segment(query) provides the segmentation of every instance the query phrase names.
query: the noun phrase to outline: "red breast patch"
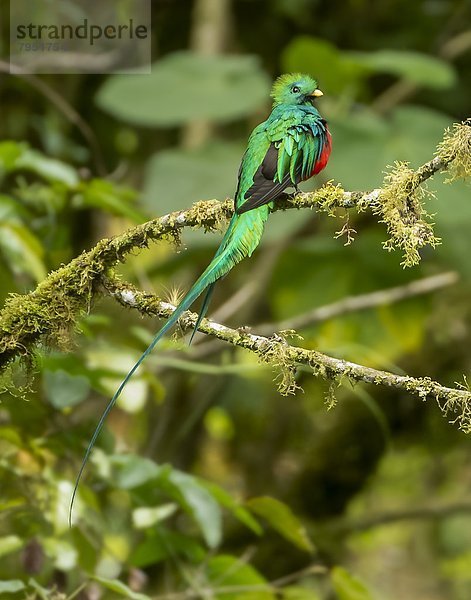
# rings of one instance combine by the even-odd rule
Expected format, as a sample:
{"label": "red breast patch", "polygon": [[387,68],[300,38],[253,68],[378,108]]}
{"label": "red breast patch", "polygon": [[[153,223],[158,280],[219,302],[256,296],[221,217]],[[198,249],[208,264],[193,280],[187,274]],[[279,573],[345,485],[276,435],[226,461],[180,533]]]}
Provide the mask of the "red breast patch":
{"label": "red breast patch", "polygon": [[326,141],[323,148],[321,153],[318,159],[315,163],[311,176],[315,175],[324,169],[328,162],[331,153],[332,145],[332,141],[331,134],[326,127],[326,135],[327,133]]}

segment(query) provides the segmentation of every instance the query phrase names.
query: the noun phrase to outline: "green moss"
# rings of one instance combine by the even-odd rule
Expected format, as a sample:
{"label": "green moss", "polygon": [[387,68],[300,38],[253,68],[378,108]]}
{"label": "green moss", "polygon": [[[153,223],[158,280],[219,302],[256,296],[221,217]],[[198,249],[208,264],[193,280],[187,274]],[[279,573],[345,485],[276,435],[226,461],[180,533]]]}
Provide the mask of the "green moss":
{"label": "green moss", "polygon": [[[193,204],[188,215],[195,227],[203,227],[205,231],[213,231],[221,229],[226,223],[227,219],[230,215],[224,209],[227,203],[223,204],[216,200],[211,200],[207,201],[200,201]],[[232,214],[233,207],[229,213]]]}
{"label": "green moss", "polygon": [[[437,402],[446,416],[453,415],[451,422],[456,423],[463,432],[468,434],[471,433],[471,392],[469,384],[465,375],[463,375],[463,383],[455,382],[458,391],[445,401],[443,407],[437,399]],[[463,398],[463,392],[465,392],[465,396]]]}
{"label": "green moss", "polygon": [[337,406],[338,401],[336,393],[338,388],[341,384],[341,382],[335,379],[330,381],[325,394],[325,402],[327,410],[331,410]]}
{"label": "green moss", "polygon": [[27,296],[10,296],[1,314],[0,329],[0,353],[7,352],[22,346],[24,338],[46,334],[62,346],[69,326],[76,321],[78,311],[85,308],[90,297],[88,292],[82,294],[74,289],[74,284],[79,284],[76,277],[69,281],[62,280],[57,288],[46,286]]}
{"label": "green moss", "polygon": [[357,231],[351,226],[350,221],[350,212],[346,210],[346,213],[344,217],[344,221],[340,230],[335,232],[335,239],[344,238],[344,246],[348,246],[354,241]]}
{"label": "green moss", "polygon": [[456,180],[469,178],[471,175],[471,118],[461,124],[454,124],[452,129],[447,129],[445,133],[443,141],[439,144],[436,154],[443,162],[447,167],[447,177],[446,182],[450,183]]}
{"label": "green moss", "polygon": [[450,413],[453,417],[450,421],[450,423],[457,424],[462,431],[467,434],[471,433],[471,401],[464,401],[457,393],[456,397],[452,397],[448,399],[443,408],[443,413],[449,417]]}
{"label": "green moss", "polygon": [[335,216],[335,208],[339,206],[339,202],[343,197],[346,191],[338,184],[334,184],[331,180],[313,193],[313,200],[316,204],[319,210],[325,212],[330,216]]}
{"label": "green moss", "polygon": [[52,273],[32,292],[26,295],[10,295],[0,313],[0,353],[8,358],[16,353],[25,354],[27,346],[45,335],[46,344],[67,348],[70,342],[70,333],[80,314],[89,310],[94,292],[94,287],[99,277],[107,268],[106,261],[101,260],[101,250],[106,242],[101,241],[93,251],[83,254],[67,265]]}
{"label": "green moss", "polygon": [[281,335],[275,335],[267,340],[259,354],[262,361],[273,366],[277,372],[275,379],[280,395],[294,395],[300,388],[296,381],[296,362],[293,353],[293,348],[287,343],[286,338],[293,332],[281,332]]}
{"label": "green moss", "polygon": [[381,222],[385,223],[390,237],[383,245],[386,250],[400,249],[403,253],[402,267],[409,267],[417,264],[420,260],[419,249],[427,245],[434,247],[441,241],[434,234],[430,215],[426,211],[424,207],[424,200],[432,198],[433,194],[420,181],[417,174],[404,162],[396,162],[390,172],[386,174],[378,201],[373,207],[373,212],[381,217]]}

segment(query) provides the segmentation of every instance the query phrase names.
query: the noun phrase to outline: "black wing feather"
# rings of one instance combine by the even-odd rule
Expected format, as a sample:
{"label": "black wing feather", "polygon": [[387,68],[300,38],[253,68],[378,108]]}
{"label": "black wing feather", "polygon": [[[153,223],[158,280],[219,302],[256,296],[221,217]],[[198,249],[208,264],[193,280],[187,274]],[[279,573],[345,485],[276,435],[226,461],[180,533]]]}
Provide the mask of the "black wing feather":
{"label": "black wing feather", "polygon": [[[237,215],[259,207],[270,202],[276,198],[288,187],[293,186],[289,173],[286,174],[281,181],[274,181],[277,170],[278,156],[278,150],[272,142],[261,164],[254,175],[254,183],[246,192],[244,202],[236,209]],[[301,160],[295,169],[295,183],[301,182]]]}

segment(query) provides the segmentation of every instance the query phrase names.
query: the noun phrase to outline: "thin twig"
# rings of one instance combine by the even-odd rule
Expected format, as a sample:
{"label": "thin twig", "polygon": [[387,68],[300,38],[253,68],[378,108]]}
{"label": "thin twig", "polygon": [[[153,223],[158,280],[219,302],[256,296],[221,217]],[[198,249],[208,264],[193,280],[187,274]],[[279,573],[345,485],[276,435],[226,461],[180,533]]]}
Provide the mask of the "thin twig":
{"label": "thin twig", "polygon": [[392,511],[369,516],[361,519],[354,519],[345,521],[341,521],[333,524],[333,529],[339,530],[343,533],[350,533],[363,531],[374,528],[379,526],[393,524],[397,522],[409,520],[440,519],[461,514],[471,515],[471,501],[439,506],[424,506],[397,511]]}
{"label": "thin twig", "polygon": [[383,305],[395,303],[413,297],[430,293],[437,290],[458,283],[459,275],[452,271],[416,280],[403,285],[358,295],[346,297],[340,300],[314,309],[302,314],[280,322],[256,325],[252,327],[257,333],[268,335],[278,331],[302,329],[311,325],[342,315]]}

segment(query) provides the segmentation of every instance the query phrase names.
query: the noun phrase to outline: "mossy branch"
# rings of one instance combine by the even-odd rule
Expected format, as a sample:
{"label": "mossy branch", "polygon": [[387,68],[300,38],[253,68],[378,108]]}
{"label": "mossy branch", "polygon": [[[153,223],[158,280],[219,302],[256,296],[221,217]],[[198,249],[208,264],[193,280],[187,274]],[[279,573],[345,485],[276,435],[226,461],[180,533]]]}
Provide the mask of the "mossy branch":
{"label": "mossy branch", "polygon": [[[353,382],[363,382],[390,387],[405,391],[423,400],[435,399],[445,414],[450,412],[459,414],[455,419],[464,431],[471,432],[471,393],[466,389],[455,389],[446,387],[426,377],[416,378],[379,370],[329,356],[318,351],[306,349],[288,344],[285,337],[291,337],[293,332],[284,332],[283,336],[276,335],[269,337],[253,334],[243,329],[234,329],[204,318],[198,331],[236,346],[244,348],[256,354],[262,362],[272,365],[278,370],[279,389],[282,394],[287,395],[295,392],[298,387],[295,380],[296,369],[300,364],[309,367],[315,375],[331,380],[339,381],[343,379]],[[126,307],[138,310],[141,314],[168,319],[175,310],[175,306],[161,300],[155,295],[142,292],[129,283],[124,283],[112,276],[103,278],[104,289],[121,304]],[[185,312],[179,323],[184,330],[193,329],[198,317],[197,313]]]}
{"label": "mossy branch", "polygon": [[[201,227],[208,231],[218,229],[233,213],[233,201],[212,201],[196,203],[188,210],[174,212],[130,229],[117,237],[102,240],[93,248],[52,273],[29,294],[10,296],[0,314],[0,369],[15,357],[25,355],[39,340],[59,345],[68,335],[81,313],[88,310],[94,297],[103,293],[102,280],[112,268],[127,259],[128,255],[138,249],[146,248],[151,240],[169,239],[178,240],[180,230],[184,227]],[[451,181],[471,175],[471,121],[469,120],[446,132],[434,158],[415,171],[402,163],[397,165],[386,178],[384,187],[365,192],[350,192],[330,183],[313,192],[296,194],[293,198],[285,195],[276,202],[274,210],[314,208],[331,212],[337,207],[346,208],[371,209],[385,223],[391,237],[387,247],[399,247],[405,252],[404,265],[414,264],[418,259],[418,249],[426,244],[437,243],[423,205],[424,194],[423,183],[438,171],[447,171]],[[405,389],[423,398],[431,396],[445,402],[448,408],[462,407],[464,413],[469,399],[468,391],[449,389],[427,379],[412,379],[370,369],[286,344],[282,341],[255,336],[205,322],[201,330],[256,352],[266,361],[279,363],[285,376],[284,390],[290,392],[293,384],[292,373],[296,364],[307,364],[316,372],[329,377],[347,376],[352,380],[361,380]],[[158,315],[167,316],[173,311],[173,306],[160,303]]]}

